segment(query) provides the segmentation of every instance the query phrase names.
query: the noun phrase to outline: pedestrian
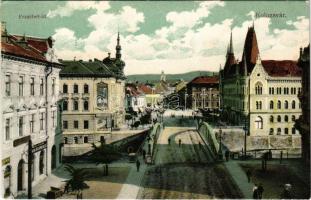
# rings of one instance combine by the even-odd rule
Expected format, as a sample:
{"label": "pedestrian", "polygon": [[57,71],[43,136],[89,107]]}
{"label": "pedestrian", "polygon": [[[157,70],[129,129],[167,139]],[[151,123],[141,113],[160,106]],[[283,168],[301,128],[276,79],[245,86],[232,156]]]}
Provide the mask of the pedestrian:
{"label": "pedestrian", "polygon": [[146,152],[143,148],[142,152],[143,158],[145,161],[146,153]]}
{"label": "pedestrian", "polygon": [[108,176],[108,164],[105,164],[105,168],[106,176]]}
{"label": "pedestrian", "polygon": [[139,172],[140,165],[140,161],[139,162],[138,158],[136,162],[137,172]]}
{"label": "pedestrian", "polygon": [[170,137],[168,140],[168,144],[170,145]]}
{"label": "pedestrian", "polygon": [[67,182],[64,188],[64,194],[65,194],[69,192],[69,183]]}
{"label": "pedestrian", "polygon": [[181,139],[179,139],[179,148],[181,145]]}
{"label": "pedestrian", "polygon": [[260,183],[257,190],[258,190],[258,198],[261,199],[262,199],[262,195],[264,191],[264,189],[261,183]]}
{"label": "pedestrian", "polygon": [[253,199],[258,199],[258,188],[256,183],[253,188]]}
{"label": "pedestrian", "polygon": [[227,163],[229,160],[230,152],[227,150],[225,152],[225,156]]}
{"label": "pedestrian", "polygon": [[251,177],[252,174],[249,168],[246,172],[247,177],[248,181],[249,184]]}

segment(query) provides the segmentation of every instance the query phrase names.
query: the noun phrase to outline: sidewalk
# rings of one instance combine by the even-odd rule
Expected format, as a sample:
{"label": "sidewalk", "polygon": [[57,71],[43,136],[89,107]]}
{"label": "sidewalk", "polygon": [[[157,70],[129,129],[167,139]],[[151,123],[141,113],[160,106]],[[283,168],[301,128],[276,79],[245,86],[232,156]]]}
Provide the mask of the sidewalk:
{"label": "sidewalk", "polygon": [[253,184],[252,182],[248,183],[247,177],[245,173],[241,168],[237,162],[232,160],[227,161],[229,162],[224,162],[224,164],[234,180],[237,185],[240,189],[245,199],[252,199],[252,194]]}

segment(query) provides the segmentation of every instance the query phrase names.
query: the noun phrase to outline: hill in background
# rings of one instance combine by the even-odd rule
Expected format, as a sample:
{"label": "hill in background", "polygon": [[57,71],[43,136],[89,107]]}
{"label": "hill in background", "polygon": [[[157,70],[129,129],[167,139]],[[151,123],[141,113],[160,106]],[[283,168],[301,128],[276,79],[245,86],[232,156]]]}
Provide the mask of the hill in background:
{"label": "hill in background", "polygon": [[[166,74],[166,78],[167,82],[173,83],[181,79],[188,82],[198,76],[212,76],[213,74],[217,76],[218,72],[202,71],[191,71],[193,72],[189,72],[180,74]],[[127,82],[134,82],[139,81],[137,82],[145,83],[147,82],[152,83],[159,82],[161,75],[162,74],[141,74],[137,75],[130,75],[126,76],[127,78]]]}

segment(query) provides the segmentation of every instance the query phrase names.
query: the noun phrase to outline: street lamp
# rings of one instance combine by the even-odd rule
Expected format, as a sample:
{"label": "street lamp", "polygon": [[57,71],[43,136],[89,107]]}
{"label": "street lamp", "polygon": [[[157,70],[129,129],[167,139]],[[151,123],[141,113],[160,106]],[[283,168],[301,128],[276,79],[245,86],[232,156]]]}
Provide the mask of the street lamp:
{"label": "street lamp", "polygon": [[244,126],[244,133],[245,131],[244,138],[244,153],[243,151],[244,155],[245,160],[246,158],[246,154],[247,140],[247,119],[245,118],[247,118],[245,115]]}
{"label": "street lamp", "polygon": [[218,155],[220,160],[224,159],[223,158],[222,149],[222,130],[220,127],[219,132],[219,146],[220,144],[219,149]]}
{"label": "street lamp", "polygon": [[184,110],[186,110],[187,106],[186,107],[187,103],[186,105],[187,101],[187,97],[188,95],[186,91],[185,96],[185,101]]}

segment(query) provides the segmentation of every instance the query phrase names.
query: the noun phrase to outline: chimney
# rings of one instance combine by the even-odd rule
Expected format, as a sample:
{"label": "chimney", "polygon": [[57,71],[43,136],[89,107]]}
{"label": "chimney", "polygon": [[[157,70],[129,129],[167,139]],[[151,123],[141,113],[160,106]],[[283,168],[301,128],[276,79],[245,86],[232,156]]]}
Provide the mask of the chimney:
{"label": "chimney", "polygon": [[8,41],[8,37],[6,27],[6,22],[2,21],[1,24],[1,41],[2,41],[7,43]]}

